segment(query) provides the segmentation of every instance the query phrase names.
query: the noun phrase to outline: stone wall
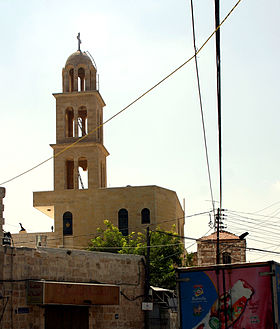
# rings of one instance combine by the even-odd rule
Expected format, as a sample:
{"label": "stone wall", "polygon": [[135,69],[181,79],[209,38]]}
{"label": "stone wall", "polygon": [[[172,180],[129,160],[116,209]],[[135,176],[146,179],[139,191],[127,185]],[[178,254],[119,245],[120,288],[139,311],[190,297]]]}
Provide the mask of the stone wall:
{"label": "stone wall", "polygon": [[[128,233],[141,231],[145,233],[147,224],[141,224],[141,212],[144,207],[150,209],[150,225],[152,230],[159,226],[163,230],[171,230],[175,223],[175,231],[180,235],[184,235],[184,213],[177,196],[175,192],[158,186],[150,185],[152,186],[131,186],[115,188],[108,188],[77,190],[67,190],[43,192],[34,192],[34,206],[41,211],[50,209],[54,208],[54,232],[32,234],[28,233],[13,234],[15,246],[24,246],[35,247],[36,234],[47,235],[47,247],[64,247],[76,249],[86,249],[90,242],[90,240],[96,236],[97,228],[101,227],[104,228],[104,220],[108,219],[116,226],[118,226],[118,211],[123,208],[128,211]],[[71,213],[73,217],[73,235],[63,236],[63,215],[66,211]],[[48,212],[51,216],[52,211]]]}
{"label": "stone wall", "polygon": [[54,232],[44,232],[32,233],[28,233],[24,231],[17,234],[12,234],[12,243],[17,247],[28,247],[33,248],[38,246],[38,247],[42,246],[43,247],[48,247],[52,248],[57,247],[57,241],[61,238]]}
{"label": "stone wall", "polygon": [[[3,317],[0,323],[0,329],[45,329],[44,316],[45,308],[41,305],[28,305],[26,299],[28,280],[41,280],[61,282],[92,283],[112,284],[120,286],[120,305],[89,306],[89,328],[107,329],[116,328],[144,328],[144,313],[141,309],[141,305],[144,288],[144,268],[142,256],[124,255],[96,252],[61,249],[39,248],[35,249],[27,248],[12,248],[8,246],[0,247],[0,316],[3,311]],[[18,313],[19,309],[28,311],[25,313]]]}
{"label": "stone wall", "polygon": [[[220,263],[223,264],[223,253],[228,253],[231,258],[231,263],[242,263],[246,262],[246,241],[244,240],[232,239],[234,240],[220,240]],[[216,264],[216,260],[217,240],[197,240],[197,266],[205,266],[212,265]]]}

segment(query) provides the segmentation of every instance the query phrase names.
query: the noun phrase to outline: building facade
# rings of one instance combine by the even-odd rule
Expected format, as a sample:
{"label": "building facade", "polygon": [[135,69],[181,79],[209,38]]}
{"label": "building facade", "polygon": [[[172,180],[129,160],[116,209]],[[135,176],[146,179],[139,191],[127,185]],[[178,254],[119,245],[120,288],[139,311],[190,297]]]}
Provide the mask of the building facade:
{"label": "building facade", "polygon": [[121,255],[97,252],[49,248],[30,248],[3,246],[0,250],[0,328],[7,329],[54,329],[58,328],[77,329],[85,329],[98,328],[102,329],[121,328],[144,328],[144,312],[141,307],[144,293],[144,278],[145,272],[142,257],[133,255]]}
{"label": "building facade", "polygon": [[96,68],[93,61],[87,53],[78,50],[68,58],[62,72],[63,87],[62,92],[53,94],[56,100],[56,143],[52,144],[54,160],[54,191],[34,192],[33,197],[33,204],[35,208],[54,219],[54,232],[43,233],[30,235],[24,232],[13,237],[16,245],[34,246],[38,241],[45,246],[75,248],[83,249],[87,247],[91,238],[95,236],[98,227],[104,227],[104,219],[110,220],[125,236],[133,231],[144,231],[147,225],[164,229],[170,229],[174,224],[178,235],[184,235],[184,212],[175,192],[158,186],[132,186],[107,188],[107,173],[106,158],[109,154],[103,143],[103,109],[105,103],[99,92],[96,80]]}
{"label": "building facade", "polygon": [[[85,329],[98,328],[102,329],[121,328],[125,329],[132,328],[140,329],[144,328],[145,311],[141,310],[144,299],[145,271],[143,256],[133,255],[123,255],[90,251],[40,247],[34,248],[14,247],[11,236],[2,235],[0,250],[0,329],[55,329],[59,328],[70,329]],[[0,226],[0,232],[3,232],[2,226],[3,220],[3,199],[5,195],[5,189],[1,187],[0,192],[1,217]]]}

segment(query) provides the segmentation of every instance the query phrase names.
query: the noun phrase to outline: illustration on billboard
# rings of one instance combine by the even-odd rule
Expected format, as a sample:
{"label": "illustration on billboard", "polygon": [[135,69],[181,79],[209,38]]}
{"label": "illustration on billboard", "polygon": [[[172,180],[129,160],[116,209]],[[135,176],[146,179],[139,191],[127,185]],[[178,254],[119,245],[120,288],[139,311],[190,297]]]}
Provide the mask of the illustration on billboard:
{"label": "illustration on billboard", "polygon": [[238,280],[225,294],[221,294],[216,300],[207,314],[195,329],[202,329],[206,328],[217,329],[225,329],[227,324],[227,328],[229,327],[239,318],[246,308],[247,302],[251,297],[253,293],[253,288],[243,280]]}

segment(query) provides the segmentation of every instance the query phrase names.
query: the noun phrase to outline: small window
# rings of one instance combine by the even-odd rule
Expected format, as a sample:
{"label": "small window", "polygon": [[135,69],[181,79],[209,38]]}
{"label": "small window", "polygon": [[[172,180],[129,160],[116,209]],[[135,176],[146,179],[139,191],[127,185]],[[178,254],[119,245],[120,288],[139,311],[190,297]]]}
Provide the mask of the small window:
{"label": "small window", "polygon": [[68,235],[72,235],[73,234],[72,221],[72,213],[70,212],[65,212],[63,215],[63,234],[64,236]]}
{"label": "small window", "polygon": [[223,260],[223,264],[231,264],[231,257],[230,253],[226,252],[225,251],[222,255]]}
{"label": "small window", "polygon": [[150,222],[150,210],[148,208],[144,208],[143,210],[142,208],[141,215],[141,223],[144,224],[149,224]]}
{"label": "small window", "polygon": [[128,236],[128,211],[125,209],[120,209],[118,213],[118,226],[119,230],[124,236]]}

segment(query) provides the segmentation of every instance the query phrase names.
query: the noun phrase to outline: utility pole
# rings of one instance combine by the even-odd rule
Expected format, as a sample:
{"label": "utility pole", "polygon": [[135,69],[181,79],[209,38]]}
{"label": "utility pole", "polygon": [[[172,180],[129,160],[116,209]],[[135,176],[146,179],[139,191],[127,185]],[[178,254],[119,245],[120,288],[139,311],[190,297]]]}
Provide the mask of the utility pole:
{"label": "utility pole", "polygon": [[[147,226],[146,231],[146,240],[147,244],[146,255],[146,268],[145,275],[146,273],[145,288],[145,300],[147,303],[149,299],[150,281],[150,230],[149,226]],[[145,312],[145,329],[149,329],[149,312],[147,309]]]}
{"label": "utility pole", "polygon": [[[217,238],[216,259],[216,263],[218,266],[220,263],[220,227],[221,221],[222,199],[222,132],[221,109],[221,76],[220,41],[220,0],[215,0],[215,16],[216,38],[216,57],[217,79],[217,97],[218,117],[218,121],[219,151],[219,182],[220,202],[220,206],[217,210],[216,220]],[[224,317],[225,321],[224,323],[225,329],[229,328],[228,327],[227,322],[227,316],[226,293],[225,286],[224,269],[222,272],[223,276],[224,302]],[[220,298],[219,268],[219,265],[216,271],[217,275],[218,300],[219,317],[219,321],[221,321]]]}
{"label": "utility pole", "polygon": [[147,247],[146,264],[146,287],[145,294],[147,298],[149,296],[150,282],[150,230],[149,225],[146,230],[146,235]]}
{"label": "utility pole", "polygon": [[216,263],[217,265],[220,264],[220,235],[219,237],[220,233],[220,223],[221,217],[220,212],[220,208],[217,209],[216,219],[216,223],[217,237],[216,254]]}

